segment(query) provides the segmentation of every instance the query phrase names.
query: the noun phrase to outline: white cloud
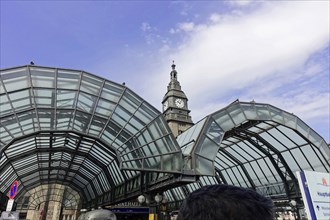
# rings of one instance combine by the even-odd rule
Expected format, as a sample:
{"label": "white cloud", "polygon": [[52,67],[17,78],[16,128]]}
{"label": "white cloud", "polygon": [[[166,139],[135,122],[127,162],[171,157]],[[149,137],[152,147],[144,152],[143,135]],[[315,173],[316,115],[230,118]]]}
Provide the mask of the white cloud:
{"label": "white cloud", "polygon": [[221,18],[222,17],[218,14],[215,13],[211,14],[210,19],[212,22],[219,22]]}
{"label": "white cloud", "polygon": [[187,32],[190,31],[192,31],[194,28],[195,27],[193,22],[186,22],[184,23],[179,23],[179,29]]}
{"label": "white cloud", "polygon": [[[227,104],[237,98],[253,98],[257,101],[264,101],[292,112],[304,119],[312,117],[323,117],[329,121],[329,96],[316,90],[304,84],[304,88],[294,87],[289,89],[306,92],[299,94],[294,92],[292,96],[284,97],[285,93],[276,94],[283,84],[292,84],[307,74],[315,77],[317,73],[317,64],[307,68],[305,73],[296,70],[302,67],[311,55],[329,44],[329,1],[282,1],[280,2],[266,2],[263,7],[258,7],[256,11],[238,15],[233,14],[223,20],[215,14],[210,16],[211,24],[185,24],[185,30],[189,30],[189,36],[178,48],[177,52],[161,58],[167,62],[159,71],[162,76],[157,75],[153,82],[158,82],[160,78],[165,80],[162,86],[169,82],[170,60],[176,60],[179,80],[188,97],[192,115],[195,120],[199,119],[195,115],[204,116],[219,109],[219,101]],[[159,83],[152,89],[156,101],[164,95],[163,91],[159,91]],[[199,26],[204,27],[193,32]],[[242,97],[234,97],[238,93]],[[265,82],[259,85],[258,82]],[[269,77],[270,81],[266,81]]]}
{"label": "white cloud", "polygon": [[238,6],[246,6],[254,2],[251,0],[230,0],[228,1],[224,1],[228,4]]}
{"label": "white cloud", "polygon": [[169,32],[172,34],[174,34],[179,33],[183,31],[184,32],[189,32],[194,31],[195,27],[195,24],[192,22],[182,22],[184,23],[179,23],[177,24],[177,28],[171,28]]}
{"label": "white cloud", "polygon": [[150,31],[152,29],[149,23],[145,22],[144,21],[141,25],[141,27],[140,27],[143,32]]}
{"label": "white cloud", "polygon": [[173,28],[171,28],[169,32],[172,34],[178,33],[177,32],[177,30]]}
{"label": "white cloud", "polygon": [[182,22],[184,23],[179,23],[177,24],[177,28],[171,28],[169,32],[169,33],[174,34],[181,33],[185,33],[201,31],[201,30],[205,29],[206,26],[201,24],[199,25],[194,24],[196,23],[190,22]]}

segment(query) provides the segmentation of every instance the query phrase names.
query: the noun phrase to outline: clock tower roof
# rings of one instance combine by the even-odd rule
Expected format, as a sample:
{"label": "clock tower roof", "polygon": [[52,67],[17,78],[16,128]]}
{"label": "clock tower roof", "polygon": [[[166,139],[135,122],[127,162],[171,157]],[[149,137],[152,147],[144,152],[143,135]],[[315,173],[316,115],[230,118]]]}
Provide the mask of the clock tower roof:
{"label": "clock tower roof", "polygon": [[178,74],[176,70],[175,69],[176,66],[173,60],[173,64],[171,65],[172,69],[172,70],[170,73],[170,81],[167,87],[167,91],[163,99],[163,103],[168,97],[176,97],[186,99],[188,100],[184,92],[182,91],[181,86],[178,80]]}

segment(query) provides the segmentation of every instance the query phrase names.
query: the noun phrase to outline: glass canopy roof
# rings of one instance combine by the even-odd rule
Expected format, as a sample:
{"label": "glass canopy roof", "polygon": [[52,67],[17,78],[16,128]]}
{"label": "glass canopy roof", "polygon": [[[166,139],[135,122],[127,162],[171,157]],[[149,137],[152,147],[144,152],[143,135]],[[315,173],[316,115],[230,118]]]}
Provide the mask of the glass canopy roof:
{"label": "glass canopy roof", "polygon": [[184,133],[176,138],[185,156],[185,168],[193,170],[195,175],[201,175],[199,181],[166,191],[166,195],[173,201],[182,199],[191,192],[204,185],[222,183],[252,188],[262,194],[270,197],[275,200],[298,198],[301,196],[296,176],[296,171],[307,170],[330,173],[330,148],[323,138],[296,116],[270,105],[252,102],[242,102],[236,101],[228,106],[204,118]]}
{"label": "glass canopy roof", "polygon": [[182,153],[161,113],[125,86],[118,84],[83,71],[67,69],[53,68],[30,65],[1,70],[0,91],[0,98],[1,102],[0,111],[1,118],[0,125],[0,172],[1,180],[0,191],[4,193],[8,192],[10,186],[15,180],[19,180],[18,198],[30,190],[41,184],[59,183],[69,186],[80,194],[84,201],[90,201],[102,196],[108,191],[113,197],[117,190],[139,188],[136,179],[141,170],[162,172],[181,173]]}
{"label": "glass canopy roof", "polygon": [[[16,198],[24,207],[24,199],[42,191],[47,184],[48,189],[68,189],[64,199],[69,206],[77,206],[81,200],[83,206],[97,206],[116,202],[118,198],[123,199],[136,198],[146,188],[162,191],[173,204],[184,199],[188,194],[204,185],[222,183],[252,188],[265,195],[277,200],[297,198],[301,197],[295,172],[303,169],[330,173],[330,148],[323,138],[296,116],[268,104],[236,101],[228,106],[206,117],[175,139],[161,113],[124,85],[118,84],[83,71],[30,65],[0,70],[0,175],[1,179],[0,193],[7,194],[10,186],[15,180],[19,180],[19,189]],[[162,187],[157,189],[157,183]]]}

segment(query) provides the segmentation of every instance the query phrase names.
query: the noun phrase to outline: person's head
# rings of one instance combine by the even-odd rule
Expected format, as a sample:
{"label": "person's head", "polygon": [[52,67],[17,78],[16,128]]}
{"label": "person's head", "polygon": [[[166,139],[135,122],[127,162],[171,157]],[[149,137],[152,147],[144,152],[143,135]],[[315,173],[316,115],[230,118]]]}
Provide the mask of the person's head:
{"label": "person's head", "polygon": [[250,189],[227,185],[207,185],[191,193],[185,200],[180,208],[177,220],[257,220],[274,220],[274,206],[272,200],[265,197]]}

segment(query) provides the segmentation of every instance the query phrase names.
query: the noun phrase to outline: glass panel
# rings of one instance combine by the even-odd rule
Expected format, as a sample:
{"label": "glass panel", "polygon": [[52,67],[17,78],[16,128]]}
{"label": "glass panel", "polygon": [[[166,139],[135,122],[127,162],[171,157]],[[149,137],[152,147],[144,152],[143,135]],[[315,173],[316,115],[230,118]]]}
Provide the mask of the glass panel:
{"label": "glass panel", "polygon": [[187,156],[188,156],[193,152],[191,152],[194,146],[195,146],[195,142],[191,142],[183,146],[182,147],[181,149],[183,154]]}
{"label": "glass panel", "polygon": [[20,91],[9,94],[9,97],[14,107],[16,112],[20,111],[21,110],[31,108],[33,105],[32,97],[33,97],[30,91],[31,90],[22,90],[24,91]]}
{"label": "glass panel", "polygon": [[154,156],[156,157],[146,158],[143,162],[143,168],[150,169],[160,169],[161,167],[160,168],[161,162],[161,157],[159,156]]}
{"label": "glass panel", "polygon": [[198,154],[208,158],[212,160],[216,157],[216,154],[219,149],[219,145],[218,145],[212,141],[204,135],[203,136],[201,139],[201,140],[197,146],[196,151],[194,151]]}
{"label": "glass panel", "polygon": [[[279,126],[278,128],[287,138],[288,136],[288,141],[285,142],[286,147],[292,146],[293,147],[294,147],[298,145],[303,145],[307,143],[301,136],[296,133],[296,131],[283,126]],[[294,144],[291,143],[294,142]]]}
{"label": "glass panel", "polygon": [[181,172],[182,157],[180,152],[179,152],[175,154],[162,155],[162,162],[163,164],[162,169],[166,171],[179,171]]}
{"label": "glass panel", "polygon": [[[7,92],[10,92],[18,89],[18,88],[22,89],[26,88],[30,86],[29,84],[30,80],[28,76],[27,68],[25,67],[21,68],[1,71],[1,79],[2,79]],[[4,92],[1,87],[0,93],[1,92],[2,94]]]}
{"label": "glass panel", "polygon": [[102,91],[101,96],[103,98],[107,100],[111,101],[115,103],[117,103],[123,92],[123,87],[120,86],[116,84],[110,82],[106,82]]}
{"label": "glass panel", "polygon": [[73,127],[75,131],[76,130],[80,132],[86,132],[86,128],[87,129],[91,119],[91,115],[83,113],[79,111],[76,111],[76,114],[74,119],[74,123]]}
{"label": "glass panel", "polygon": [[96,103],[96,97],[82,92],[80,92],[79,95],[77,104],[77,108],[83,110],[83,111],[92,113],[95,107]]}
{"label": "glass panel", "polygon": [[34,89],[35,100],[38,107],[38,108],[43,107],[55,107],[55,90],[41,89]]}
{"label": "glass panel", "polygon": [[156,110],[151,108],[151,106],[150,106],[145,103],[143,103],[139,109],[135,114],[140,120],[146,124],[148,124],[148,123],[159,115],[161,114]]}
{"label": "glass panel", "polygon": [[258,120],[258,116],[256,112],[255,104],[251,103],[252,104],[244,103],[240,103],[240,105],[242,109],[244,112],[244,113],[248,120]]}
{"label": "glass panel", "polygon": [[275,138],[269,134],[275,134],[273,130],[275,130],[276,129],[271,129],[270,132],[265,132],[260,134],[260,136],[264,139],[275,148],[279,151],[283,151],[286,150],[285,146],[283,145],[285,145],[287,141],[281,143],[280,144],[279,139],[283,140],[282,141],[286,139],[283,138],[279,138],[279,136],[275,136]]}
{"label": "glass panel", "polygon": [[257,114],[259,118],[259,120],[270,120],[271,118],[271,116],[267,107],[268,107],[268,105],[258,104],[257,103],[256,108]]}
{"label": "glass panel", "polygon": [[[283,151],[282,155],[288,166],[292,171],[296,171],[300,170],[298,164],[292,159],[293,155],[288,151],[284,152]],[[300,162],[302,165],[306,164],[306,160],[303,158],[301,153],[298,152],[300,151],[294,151],[292,150],[291,152],[299,153],[298,154],[294,156],[298,159],[300,165]],[[302,161],[299,160],[301,159]]]}
{"label": "glass panel", "polygon": [[10,136],[11,135],[14,137],[18,137],[22,135],[23,135],[21,129],[20,125],[17,122],[16,118],[13,116],[11,117],[7,117],[2,119],[1,121],[1,125],[6,128],[6,132],[4,131],[5,129],[3,129],[4,134],[2,132],[1,135],[1,140],[5,142],[11,139],[11,137],[6,137],[5,134],[8,132],[10,132]]}
{"label": "glass panel", "polygon": [[293,115],[286,112],[281,113],[283,114],[284,122],[285,125],[291,128],[296,129],[297,123],[296,124],[297,117]]}
{"label": "glass panel", "polygon": [[[321,143],[325,142],[324,141],[323,138],[320,137],[317,133],[312,130],[311,131],[309,137],[309,139],[315,146],[320,147]],[[329,157],[330,150],[329,146],[327,149],[328,149],[328,155]]]}
{"label": "glass panel", "polygon": [[38,111],[39,123],[41,128],[46,130],[53,129],[54,123],[54,112],[50,110],[46,110],[40,109]]}
{"label": "glass panel", "polygon": [[213,161],[207,159],[199,156],[196,156],[196,170],[198,174],[207,175],[214,175],[214,170]]}
{"label": "glass panel", "polygon": [[246,121],[247,120],[244,114],[243,113],[242,108],[241,110],[240,105],[231,105],[233,106],[229,106],[227,111],[228,111],[230,115],[232,118],[232,119],[236,125],[238,125]]}
{"label": "glass panel", "polygon": [[180,146],[182,146],[190,142],[191,141],[197,141],[198,136],[200,135],[201,129],[202,129],[204,125],[207,120],[207,118],[204,118],[204,119],[200,121],[189,129],[177,137],[177,142],[178,142]]}
{"label": "glass panel", "polygon": [[272,120],[277,122],[283,124],[284,122],[283,114],[282,113],[283,111],[279,109],[272,106],[268,106]]}
{"label": "glass panel", "polygon": [[10,103],[9,99],[8,99],[6,94],[4,94],[0,96],[1,105],[0,108],[0,115],[3,116],[6,114],[8,114],[12,112],[13,110],[10,104]]}
{"label": "glass panel", "polygon": [[221,145],[219,144],[221,143],[224,132],[223,131],[216,122],[212,120],[212,121],[209,126],[206,134],[211,140],[217,144]]}
{"label": "glass panel", "polygon": [[263,176],[263,174],[260,170],[258,164],[257,165],[256,161],[251,161],[248,163],[243,164],[243,165],[250,177],[254,183],[254,184],[258,185],[262,184],[260,180],[258,180],[260,179],[258,178]]}
{"label": "glass panel", "polygon": [[51,69],[30,67],[30,71],[32,80],[32,85],[35,87],[39,87],[54,88],[55,86],[55,69]]}
{"label": "glass panel", "polygon": [[[234,180],[233,180],[231,175],[229,175],[228,170],[229,169],[225,169],[222,173],[223,176],[227,183],[227,184],[232,185],[234,185]],[[230,169],[229,172],[231,172]]]}
{"label": "glass panel", "polygon": [[172,190],[177,198],[181,200],[185,199],[184,193],[183,192],[181,188],[180,187],[176,187],[178,188],[175,188]]}
{"label": "glass panel", "polygon": [[95,76],[90,75],[86,73],[83,73],[82,78],[81,85],[80,89],[85,92],[93,95],[98,96],[98,95],[103,83],[103,80]]}
{"label": "glass panel", "polygon": [[120,127],[124,127],[127,122],[128,119],[129,121],[130,115],[125,110],[120,107],[117,107],[115,111],[112,117],[112,118],[116,123],[120,125]]}
{"label": "glass panel", "polygon": [[134,134],[138,133],[141,129],[143,129],[144,124],[142,124],[142,123],[139,119],[134,116],[129,120],[129,124],[126,125],[128,126],[126,126],[129,131],[130,131],[130,133]]}
{"label": "glass panel", "polygon": [[104,129],[105,123],[106,121],[102,118],[95,116],[94,116],[91,122],[91,127],[90,125],[89,133],[95,135],[95,136],[99,136],[101,131],[102,131],[103,127]]}
{"label": "glass panel", "polygon": [[156,125],[157,125],[155,121],[148,125],[149,128],[148,128],[151,134],[151,135],[154,140],[160,138],[162,134],[161,133],[159,129]]}
{"label": "glass panel", "polygon": [[57,113],[57,119],[56,128],[60,130],[65,130],[72,129],[72,127],[69,127],[71,121],[73,117],[73,110],[58,110]]}
{"label": "glass panel", "polygon": [[231,170],[234,175],[235,173],[235,185],[238,185],[242,187],[251,187],[251,184],[248,182],[247,177],[240,166],[236,166],[238,167],[233,167]]}
{"label": "glass panel", "polygon": [[[266,158],[257,160],[258,165],[259,164],[258,168],[255,167],[257,166],[252,165],[255,170],[258,169],[261,172],[257,172],[258,176],[261,181],[261,182],[265,184],[270,182],[271,183],[280,181],[280,178],[277,171],[270,160],[271,159],[264,157]],[[253,164],[253,162],[250,163]]]}
{"label": "glass panel", "polygon": [[58,90],[57,90],[57,107],[60,108],[74,108],[76,104],[76,101],[78,93],[77,91]]}
{"label": "glass panel", "polygon": [[81,72],[66,70],[60,70],[59,68],[57,75],[57,87],[61,89],[67,89],[78,90],[79,88],[79,83]]}
{"label": "glass panel", "polygon": [[142,100],[134,95],[133,93],[127,90],[126,90],[123,97],[122,98],[119,103],[124,108],[132,114],[138,109],[142,102]]}
{"label": "glass panel", "polygon": [[276,138],[276,140],[282,143],[283,143],[283,147],[287,148],[286,149],[294,147],[296,147],[296,146],[288,137],[283,135],[279,130],[284,131],[289,131],[289,133],[288,135],[292,134],[293,135],[297,135],[290,129],[288,129],[280,125],[276,129],[272,129],[267,132],[272,136]]}
{"label": "glass panel", "polygon": [[[231,147],[226,149],[228,153],[229,153],[233,156],[239,161],[242,163],[248,162],[247,161],[246,157],[246,153],[243,151],[244,150],[240,148],[239,145],[232,145]],[[250,156],[249,158],[251,158]]]}
{"label": "glass panel", "polygon": [[101,116],[109,117],[113,112],[115,110],[116,104],[116,103],[111,102],[101,99],[100,99],[97,106],[95,113]]}
{"label": "glass panel", "polygon": [[231,118],[230,115],[229,116],[225,110],[224,110],[217,113],[214,115],[213,116],[214,119],[224,131],[228,131],[229,130],[235,126],[234,123]]}

